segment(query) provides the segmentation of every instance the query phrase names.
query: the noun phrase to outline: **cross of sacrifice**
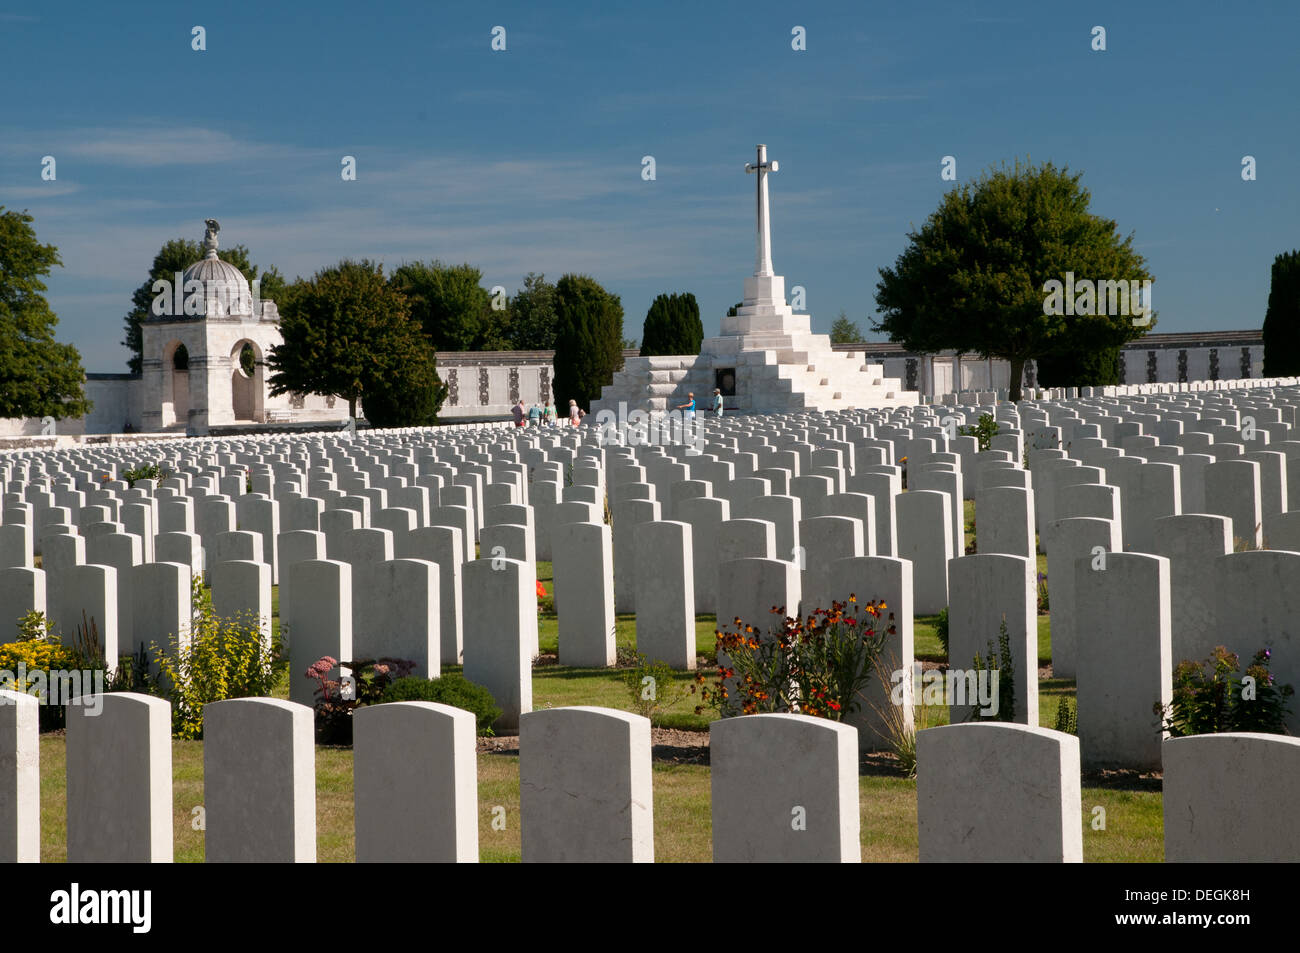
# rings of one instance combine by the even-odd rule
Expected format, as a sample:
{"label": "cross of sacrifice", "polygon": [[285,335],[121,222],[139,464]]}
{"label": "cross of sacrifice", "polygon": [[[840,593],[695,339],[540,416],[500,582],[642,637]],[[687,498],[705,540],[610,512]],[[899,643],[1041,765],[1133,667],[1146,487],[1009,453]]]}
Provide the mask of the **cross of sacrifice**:
{"label": "cross of sacrifice", "polygon": [[757,173],[756,188],[757,228],[757,248],[755,276],[769,277],[774,275],[771,257],[767,173],[779,171],[779,164],[776,160],[768,161],[766,145],[760,143],[757,147],[757,163],[746,163],[745,168],[746,173]]}

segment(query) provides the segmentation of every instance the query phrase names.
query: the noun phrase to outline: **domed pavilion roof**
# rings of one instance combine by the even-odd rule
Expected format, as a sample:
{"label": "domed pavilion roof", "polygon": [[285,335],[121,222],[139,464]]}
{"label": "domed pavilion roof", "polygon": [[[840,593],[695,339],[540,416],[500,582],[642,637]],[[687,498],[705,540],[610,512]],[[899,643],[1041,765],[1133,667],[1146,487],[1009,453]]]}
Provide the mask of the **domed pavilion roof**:
{"label": "domed pavilion roof", "polygon": [[252,314],[252,297],[249,283],[238,268],[220,259],[217,254],[217,233],[220,227],[215,220],[208,219],[204,241],[205,257],[187,267],[183,277],[187,289],[193,279],[201,282],[203,287],[204,313],[205,317],[244,316]]}

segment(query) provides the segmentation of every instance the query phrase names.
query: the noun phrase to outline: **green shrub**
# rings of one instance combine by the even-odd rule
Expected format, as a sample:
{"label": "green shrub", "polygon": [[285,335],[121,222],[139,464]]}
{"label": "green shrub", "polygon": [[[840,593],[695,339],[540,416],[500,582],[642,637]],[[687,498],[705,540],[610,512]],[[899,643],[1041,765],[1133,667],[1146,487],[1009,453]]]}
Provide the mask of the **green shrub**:
{"label": "green shrub", "polygon": [[671,708],[690,694],[694,694],[696,690],[695,684],[688,687],[675,686],[673,678],[673,668],[663,661],[652,661],[640,653],[635,653],[631,668],[622,673],[623,680],[628,690],[634,711],[652,721],[666,709]]}
{"label": "green shrub", "polygon": [[1077,734],[1077,709],[1073,701],[1068,697],[1062,697],[1057,712],[1055,722],[1055,730],[1066,733]]}
{"label": "green shrub", "polygon": [[[873,700],[868,703],[882,727],[875,729],[877,735],[887,742],[897,759],[899,767],[907,778],[916,778],[916,733],[930,727],[932,707],[926,703],[926,691],[907,692],[904,685],[894,685],[889,697],[883,701]],[[897,657],[891,653],[887,662],[883,655],[877,655],[874,664],[877,677],[882,684],[893,684],[900,673],[907,682],[915,682],[914,671],[900,669]],[[912,722],[908,721],[905,700],[913,695]]]}
{"label": "green shrub", "polygon": [[1161,728],[1174,737],[1225,732],[1286,733],[1285,719],[1290,710],[1286,705],[1295,692],[1291,685],[1278,685],[1269,670],[1272,651],[1266,648],[1257,652],[1243,677],[1239,677],[1240,665],[1239,656],[1228,651],[1225,646],[1216,646],[1210,656],[1200,662],[1184,660],[1174,670],[1172,702],[1168,708],[1156,702],[1153,709],[1161,721]]}
{"label": "green shrub", "polygon": [[173,736],[180,739],[198,739],[202,737],[204,707],[207,703],[234,698],[271,696],[276,679],[280,647],[278,639],[269,646],[264,643],[259,619],[249,612],[227,617],[218,616],[213,608],[210,594],[196,575],[192,590],[193,613],[189,640],[182,644],[174,634],[164,648],[155,643],[150,646],[159,673],[154,678],[141,671],[152,692],[169,700],[172,707]]}
{"label": "green shrub", "polygon": [[991,440],[999,431],[999,426],[992,414],[985,413],[980,416],[976,425],[968,425],[957,428],[959,436],[973,436],[977,438],[979,451],[985,451],[991,449]]}
{"label": "green shrub", "polygon": [[353,743],[352,714],[357,707],[382,703],[385,693],[392,684],[407,677],[416,665],[415,661],[388,657],[342,661],[327,655],[311,665],[303,675],[317,682],[313,705],[315,716],[316,739],[318,743],[347,746]]}
{"label": "green shrub", "polygon": [[57,637],[50,632],[49,621],[43,612],[32,610],[17,619],[18,635],[16,642],[34,641],[58,641]]}
{"label": "green shrub", "polygon": [[491,694],[485,687],[467,680],[460,674],[448,673],[436,679],[429,679],[418,677],[404,677],[396,680],[385,690],[381,699],[383,703],[406,701],[426,701],[444,704],[469,711],[476,716],[478,736],[493,736],[492,726],[502,714]]}
{"label": "green shrub", "polygon": [[996,712],[985,714],[978,705],[972,707],[969,721],[990,721],[1011,722],[1015,720],[1015,675],[1008,628],[1004,615],[999,627],[998,648],[996,653],[991,639],[987,644],[987,654],[983,660],[978,653],[974,657],[974,669],[977,673],[983,671],[991,674],[996,671],[998,675],[998,706]]}
{"label": "green shrub", "polygon": [[886,603],[875,601],[859,606],[853,593],[846,604],[833,600],[830,610],[818,608],[802,619],[784,617],[784,606],[771,609],[781,622],[766,636],[739,618],[734,619],[735,631],[716,631],[719,664],[709,685],[705,673],[696,674],[702,702],[695,710],[699,715],[707,706],[718,710],[723,717],[757,713],[798,713],[840,721],[861,707],[862,691],[874,673],[876,660],[890,634],[896,631],[892,612],[885,618]]}
{"label": "green shrub", "polygon": [[146,479],[161,480],[166,479],[171,475],[170,471],[164,469],[157,463],[126,469],[121,472],[121,478],[132,487],[137,480]]}
{"label": "green shrub", "polygon": [[936,634],[943,648],[946,657],[949,652],[949,607],[944,607],[939,613],[935,624]]}

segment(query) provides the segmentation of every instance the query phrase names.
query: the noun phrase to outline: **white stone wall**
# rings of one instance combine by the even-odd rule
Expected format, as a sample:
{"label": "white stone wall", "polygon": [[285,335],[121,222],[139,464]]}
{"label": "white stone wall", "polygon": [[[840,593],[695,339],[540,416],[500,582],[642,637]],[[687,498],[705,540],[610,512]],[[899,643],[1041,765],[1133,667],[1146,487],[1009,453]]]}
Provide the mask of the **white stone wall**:
{"label": "white stone wall", "polygon": [[[262,360],[280,337],[273,322],[209,322],[207,337],[198,321],[183,327],[146,326],[150,333],[166,337],[153,345],[167,356],[148,363],[141,379],[106,374],[87,379],[86,392],[95,405],[86,419],[57,421],[56,435],[120,433],[127,422],[137,432],[149,432],[178,423],[171,402],[175,379],[168,363],[173,340],[186,340],[193,361],[196,350],[206,349],[215,354],[204,373],[193,363],[189,389],[191,404],[207,392],[215,398],[206,418],[209,426],[235,425],[231,377],[237,363],[228,353],[244,338],[255,341]],[[553,394],[554,371],[549,352],[439,353],[438,374],[452,389],[439,414],[446,421],[507,417],[516,398],[522,398],[526,404],[554,402],[562,414],[569,397]],[[1209,380],[1210,347],[1127,348],[1124,352],[1127,385],[1147,384],[1147,351],[1156,351],[1158,383],[1178,383],[1180,350],[1187,350],[1186,381]],[[343,421],[347,416],[347,402],[316,395],[263,395],[260,416],[263,423],[278,423],[299,420]],[[969,356],[960,361],[961,391],[1005,390],[1009,383],[1009,363],[994,359],[990,383],[988,360]],[[915,386],[928,396],[934,396],[924,358],[897,353],[875,357],[868,348],[866,362],[883,366],[884,377],[896,379],[906,388],[908,360],[916,361]],[[1218,380],[1241,379],[1242,344],[1218,347]],[[39,436],[42,428],[40,419],[0,419],[0,436]],[[1263,346],[1250,344],[1250,378],[1262,377]],[[711,390],[711,380],[695,385],[697,395]],[[935,363],[955,364],[953,355],[935,357]],[[956,367],[949,375],[956,386]],[[265,380],[266,368],[258,368]]]}
{"label": "white stone wall", "polygon": [[[438,374],[450,390],[439,414],[440,419],[450,420],[509,415],[516,400],[523,399],[526,407],[536,403],[544,406],[553,400],[551,384],[554,378],[554,372],[549,355],[535,356],[543,352],[521,352],[515,361],[510,362],[510,352],[495,352],[486,356],[493,364],[480,364],[465,360],[468,355],[458,354],[454,357],[444,353],[438,355]],[[554,399],[558,412],[561,401]],[[567,406],[567,397],[561,402]]]}
{"label": "white stone wall", "polygon": [[[1217,345],[1159,346],[1162,342],[1157,339],[1154,346],[1125,348],[1121,353],[1126,384],[1131,385],[1148,384],[1148,354],[1154,351],[1156,358],[1156,383],[1179,383],[1180,352],[1186,352],[1185,381],[1256,379],[1262,376],[1264,348],[1262,344],[1229,342]],[[915,361],[914,386],[927,396],[936,396],[936,388],[926,365],[932,360],[935,365],[953,367],[957,361],[951,351],[932,356],[905,354],[896,351],[885,355],[874,353],[868,345],[865,360],[885,366],[885,376],[899,379],[906,388],[908,381],[907,369],[909,361]],[[955,390],[968,391],[1004,390],[1009,387],[1009,362],[998,359],[992,360],[992,378],[990,382],[990,361],[969,354],[960,360],[960,384],[955,368],[950,374],[937,370],[933,376],[941,383],[951,378]],[[1248,349],[1250,357],[1249,375],[1242,373],[1242,348]],[[1217,350],[1217,375],[1211,376],[1211,350]]]}

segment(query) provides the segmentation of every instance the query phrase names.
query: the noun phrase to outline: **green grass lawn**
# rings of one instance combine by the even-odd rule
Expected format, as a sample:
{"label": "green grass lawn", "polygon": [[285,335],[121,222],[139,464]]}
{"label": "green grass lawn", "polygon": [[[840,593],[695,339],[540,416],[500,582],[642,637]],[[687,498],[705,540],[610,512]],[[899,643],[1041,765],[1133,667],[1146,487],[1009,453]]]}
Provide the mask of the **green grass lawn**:
{"label": "green grass lawn", "polygon": [[[1084,787],[1082,801],[1085,858],[1089,861],[1162,861],[1163,853],[1161,801],[1157,782],[1131,782],[1128,786]],[[656,858],[661,861],[708,861],[711,856],[710,783],[707,766],[655,763],[653,771]],[[862,857],[868,861],[910,862],[917,860],[916,781],[886,773],[874,761],[860,778]],[[478,760],[480,860],[518,862],[520,851],[518,760],[515,753],[479,753]],[[353,857],[352,759],[350,750],[319,746],[316,751],[317,827],[318,860],[352,861]],[[591,669],[544,663],[533,668],[534,708],[587,704],[635,712],[639,702],[625,680],[628,669]],[[202,741],[173,741],[175,859],[192,863],[203,860],[203,834],[195,828],[195,808],[203,803]],[[42,861],[55,862],[65,859],[65,740],[60,732],[41,737],[42,817]],[[698,697],[689,693],[695,673],[675,672],[665,708],[654,719],[658,727],[705,731],[714,714],[693,712]],[[1053,728],[1061,699],[1075,695],[1072,680],[1039,680],[1039,723]],[[937,616],[915,619],[915,654],[920,660],[946,662],[936,631]],[[544,655],[558,651],[558,626],[553,612],[539,616],[539,647]],[[696,616],[697,653],[712,657],[716,620],[709,614]],[[620,614],[616,620],[616,643],[625,656],[635,648],[635,618]],[[1050,617],[1042,614],[1038,619],[1039,665],[1050,662]],[[918,708],[917,728],[947,724],[947,708]],[[544,561],[537,564],[539,580],[552,590],[552,566]],[[492,829],[493,809],[505,807],[506,829]],[[278,588],[272,588],[273,631],[279,631]],[[276,684],[275,697],[288,698],[288,672]]]}
{"label": "green grass lawn", "polygon": [[[1159,793],[1087,786],[1081,796],[1086,861],[1159,861],[1163,860],[1162,821]],[[711,859],[710,778],[707,766],[655,764],[653,772],[656,859],[665,862],[699,862]],[[862,857],[864,861],[913,862],[917,860],[916,784],[902,777],[871,775],[859,779]],[[520,860],[518,759],[515,754],[478,754],[478,787],[480,860],[511,862]],[[316,749],[317,853],[319,861],[350,862],[354,857],[351,751],[337,748]],[[202,742],[173,741],[173,809],[174,855],[177,862],[203,861],[203,831],[196,829],[196,808],[203,804]],[[65,818],[64,737],[49,733],[41,738],[42,863],[65,861]],[[505,807],[505,830],[493,830],[492,817],[497,806]],[[1105,809],[1105,830],[1093,830],[1097,806]]]}

